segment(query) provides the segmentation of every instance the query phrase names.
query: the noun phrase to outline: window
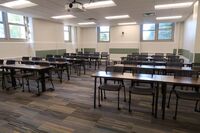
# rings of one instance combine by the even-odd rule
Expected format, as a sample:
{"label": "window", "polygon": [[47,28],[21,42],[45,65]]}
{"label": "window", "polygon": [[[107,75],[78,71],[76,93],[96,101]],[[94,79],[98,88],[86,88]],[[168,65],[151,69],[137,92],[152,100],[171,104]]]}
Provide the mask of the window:
{"label": "window", "polygon": [[8,22],[9,32],[10,38],[15,39],[26,39],[26,28],[25,17],[23,16],[9,13],[7,14],[8,18]]}
{"label": "window", "polygon": [[155,40],[155,24],[143,24],[143,40]]}
{"label": "window", "polygon": [[3,14],[1,10],[0,13],[0,38],[5,38],[5,31],[3,19]]}
{"label": "window", "polygon": [[28,24],[28,17],[26,17],[24,16],[11,13],[7,13],[7,12],[0,11],[0,39],[12,40],[13,39],[24,40],[28,39],[29,30],[28,27],[29,27]]}
{"label": "window", "polygon": [[142,33],[141,38],[142,41],[172,41],[173,39],[174,27],[174,23],[161,23],[157,24],[143,24],[141,30],[142,28],[141,33]]}
{"label": "window", "polygon": [[71,26],[64,26],[64,40],[68,42],[71,42]]}
{"label": "window", "polygon": [[173,24],[171,23],[159,23],[158,32],[158,40],[172,40],[173,26]]}
{"label": "window", "polygon": [[98,41],[101,42],[109,42],[110,40],[110,27],[108,26],[101,26],[97,28],[98,34]]}

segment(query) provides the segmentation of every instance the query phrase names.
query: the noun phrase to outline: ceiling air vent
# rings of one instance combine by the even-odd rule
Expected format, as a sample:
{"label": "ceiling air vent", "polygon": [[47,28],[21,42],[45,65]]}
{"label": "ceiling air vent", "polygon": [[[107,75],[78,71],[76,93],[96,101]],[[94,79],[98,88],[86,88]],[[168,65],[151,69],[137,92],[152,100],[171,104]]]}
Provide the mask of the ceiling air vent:
{"label": "ceiling air vent", "polygon": [[87,20],[93,21],[97,21],[96,20],[95,18],[87,18]]}
{"label": "ceiling air vent", "polygon": [[148,12],[143,14],[145,15],[143,16],[147,17],[151,16],[155,16],[155,12]]}

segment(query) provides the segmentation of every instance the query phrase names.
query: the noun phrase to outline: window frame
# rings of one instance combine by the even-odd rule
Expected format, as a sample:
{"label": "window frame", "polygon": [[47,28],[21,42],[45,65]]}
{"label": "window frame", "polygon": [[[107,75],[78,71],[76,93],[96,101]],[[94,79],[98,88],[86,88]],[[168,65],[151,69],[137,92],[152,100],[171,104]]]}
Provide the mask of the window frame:
{"label": "window frame", "polygon": [[[4,26],[4,30],[5,38],[0,38],[0,41],[4,41],[17,42],[24,42],[28,41],[29,38],[28,37],[29,31],[28,33],[29,29],[28,31],[29,23],[29,18],[26,16],[20,15],[23,16],[24,20],[24,24],[13,23],[9,23],[8,20],[8,13],[9,13],[11,12],[6,12],[2,11],[3,22]],[[25,38],[11,38],[10,34],[10,30],[9,25],[20,26],[24,26],[25,28]],[[16,13],[12,13],[10,14],[14,14]],[[15,15],[19,15],[21,14],[17,14]]]}
{"label": "window frame", "polygon": [[5,20],[5,13],[2,11],[1,10],[2,16],[2,21],[0,21],[0,24],[3,24],[4,30],[4,38],[0,38],[0,42],[2,40],[6,40],[6,35],[7,37],[6,33]]}
{"label": "window frame", "polygon": [[[109,28],[109,32],[101,32],[100,29],[101,26],[98,26],[97,29],[97,41],[103,43],[109,43],[111,39],[110,36],[111,38],[110,34],[110,30],[111,28],[112,27],[108,26]],[[100,34],[102,33],[108,33],[109,35],[109,40],[108,41],[104,41],[100,40]]]}
{"label": "window frame", "polygon": [[[172,29],[172,38],[170,39],[158,39],[159,31],[159,23],[148,23],[151,24],[155,24],[155,39],[153,40],[143,40],[143,31],[154,31],[152,30],[143,30],[143,23],[140,27],[140,41],[143,42],[173,42],[174,40],[175,25],[175,23],[171,22],[172,24],[172,28],[169,29]],[[163,23],[171,23],[169,22],[160,22]]]}
{"label": "window frame", "polygon": [[[64,28],[64,42],[72,42],[72,30],[71,29],[72,27],[68,25],[64,25],[64,27],[62,28],[68,27],[68,30],[65,30]],[[69,34],[69,40],[65,40],[65,32],[68,32]]]}

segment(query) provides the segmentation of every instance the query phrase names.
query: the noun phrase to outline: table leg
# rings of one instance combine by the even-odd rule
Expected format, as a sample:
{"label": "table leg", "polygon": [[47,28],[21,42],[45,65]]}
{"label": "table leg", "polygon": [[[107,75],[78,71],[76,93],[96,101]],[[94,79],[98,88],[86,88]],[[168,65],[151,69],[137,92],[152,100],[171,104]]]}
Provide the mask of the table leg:
{"label": "table leg", "polygon": [[155,106],[155,118],[157,118],[158,105],[159,91],[159,83],[157,83],[156,90],[156,97],[155,101],[156,99],[155,103],[156,101]]}
{"label": "table leg", "polygon": [[95,64],[95,69],[96,71],[96,67],[97,63],[96,65],[97,61],[98,60],[94,60]]}
{"label": "table leg", "polygon": [[95,77],[94,84],[94,108],[96,108],[96,87],[97,77]]}
{"label": "table leg", "polygon": [[63,71],[63,67],[62,65],[60,72],[60,83],[62,83],[62,79]]}
{"label": "table leg", "polygon": [[67,72],[67,76],[68,80],[70,80],[69,69],[68,63],[66,66]]}
{"label": "table leg", "polygon": [[41,77],[40,81],[41,83],[42,88],[42,92],[45,92],[46,90],[45,76],[45,71],[40,71],[39,73]]}
{"label": "table leg", "polygon": [[166,97],[166,86],[167,88],[166,83],[162,83],[162,118],[164,121],[165,117],[165,111]]}
{"label": "table leg", "polygon": [[11,73],[11,77],[12,87],[14,87],[15,89],[16,85],[16,81],[14,77],[15,74],[15,70],[14,69],[10,69]]}

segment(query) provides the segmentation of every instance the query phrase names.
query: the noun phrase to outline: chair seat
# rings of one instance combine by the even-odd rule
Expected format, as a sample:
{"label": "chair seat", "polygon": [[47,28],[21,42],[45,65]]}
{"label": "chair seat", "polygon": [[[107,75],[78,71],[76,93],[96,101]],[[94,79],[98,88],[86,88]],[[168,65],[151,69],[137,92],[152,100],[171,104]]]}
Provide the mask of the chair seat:
{"label": "chair seat", "polygon": [[112,91],[119,91],[121,89],[121,85],[117,84],[119,85],[117,85],[103,84],[104,85],[100,85],[99,88],[99,89],[103,90]]}
{"label": "chair seat", "polygon": [[179,98],[188,100],[192,100],[197,101],[195,100],[200,100],[200,93],[192,91],[186,91],[178,90],[177,89],[176,94]]}
{"label": "chair seat", "polygon": [[130,88],[130,92],[134,94],[145,95],[152,95],[154,93],[154,89],[150,87],[146,86],[135,86]]}

